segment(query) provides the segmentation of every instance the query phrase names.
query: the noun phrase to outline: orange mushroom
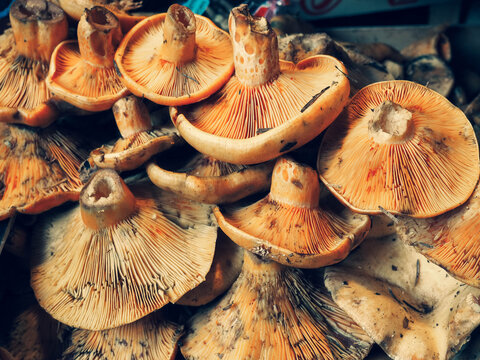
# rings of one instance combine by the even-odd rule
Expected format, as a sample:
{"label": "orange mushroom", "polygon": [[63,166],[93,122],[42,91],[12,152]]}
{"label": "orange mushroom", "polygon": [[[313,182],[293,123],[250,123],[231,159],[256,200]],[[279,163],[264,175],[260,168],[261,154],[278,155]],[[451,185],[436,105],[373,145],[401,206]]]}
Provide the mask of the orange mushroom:
{"label": "orange mushroom", "polygon": [[52,123],[58,116],[58,111],[45,82],[49,67],[50,57],[55,47],[67,37],[67,22],[65,14],[59,7],[44,0],[17,0],[12,5],[10,12],[10,21],[12,28],[7,30],[0,37],[0,122],[17,123],[33,126],[45,127]]}
{"label": "orange mushroom", "polygon": [[209,206],[186,200],[160,190],[147,181],[142,181],[128,188],[115,171],[110,169],[103,169],[96,172],[82,190],[79,206],[43,219],[36,233],[31,274],[31,284],[40,305],[55,318],[70,326],[91,330],[102,330],[130,323],[160,308],[169,302],[174,302],[203,281],[210,268],[214,254],[217,228]]}
{"label": "orange mushroom", "polygon": [[216,91],[227,82],[233,72],[232,44],[228,35],[207,18],[194,14],[189,8],[176,4],[169,6],[168,13],[158,14],[148,18],[138,24],[125,36],[116,53],[115,60],[122,77],[124,83],[132,93],[163,105],[184,105],[199,101],[206,98]]}
{"label": "orange mushroom", "polygon": [[370,228],[370,220],[368,216],[352,213],[348,208],[337,209],[333,206],[328,206],[328,200],[319,204],[321,190],[317,172],[313,169],[286,158],[280,158],[275,165],[272,177],[271,191],[267,197],[247,206],[237,205],[221,208],[216,208],[214,212],[220,227],[235,242],[248,250],[285,265],[304,268],[314,268],[328,265],[341,261],[364,239]]}
{"label": "orange mushroom", "polygon": [[124,87],[114,66],[114,53],[123,36],[118,19],[113,13],[102,7],[96,6],[91,9],[86,9],[78,24],[78,41],[72,40],[62,42],[54,50],[47,79],[48,88],[58,97],[68,103],[87,111],[101,111],[109,109],[119,99],[128,94],[128,90]]}
{"label": "orange mushroom", "polygon": [[347,101],[350,88],[345,68],[341,62],[330,56],[314,56],[295,64],[279,60],[277,38],[266,19],[251,16],[245,4],[233,9],[230,15],[229,25],[232,38],[235,68],[235,74],[219,92],[202,102],[184,107],[172,107],[170,112],[172,120],[183,138],[199,151],[222,161],[237,164],[248,164],[264,162],[297,148],[311,140],[324,130],[339,114]]}
{"label": "orange mushroom", "polygon": [[466,201],[473,191],[479,177],[479,152],[478,145],[472,126],[464,114],[441,95],[421,85],[406,81],[389,81],[369,85],[355,95],[341,118],[332,125],[325,135],[319,151],[317,167],[322,181],[338,199],[353,210],[364,214],[379,214],[385,211],[422,218],[435,216],[457,207]]}

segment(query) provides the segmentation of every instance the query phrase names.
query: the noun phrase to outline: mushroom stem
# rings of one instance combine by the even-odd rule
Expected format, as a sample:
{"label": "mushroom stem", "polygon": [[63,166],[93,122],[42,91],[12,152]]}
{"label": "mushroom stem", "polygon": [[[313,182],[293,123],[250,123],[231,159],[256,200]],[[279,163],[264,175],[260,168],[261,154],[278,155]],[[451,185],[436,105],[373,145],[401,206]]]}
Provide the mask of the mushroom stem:
{"label": "mushroom stem", "polygon": [[253,87],[262,85],[274,79],[280,74],[279,57],[277,38],[275,33],[268,22],[264,17],[254,17],[249,13],[247,4],[243,4],[238,7],[231,10],[229,22],[229,29],[232,39],[234,56],[235,74],[238,79],[243,85]]}
{"label": "mushroom stem", "polygon": [[320,195],[320,186],[317,172],[308,166],[304,166],[288,158],[280,158],[276,163],[272,175],[272,182],[269,197],[273,200],[281,203],[304,208],[317,208],[319,203]]}
{"label": "mushroom stem", "polygon": [[279,272],[284,268],[284,266],[275,261],[269,260],[253,253],[249,251],[244,251],[243,271],[247,268],[249,273],[258,273],[263,275],[265,274]]}
{"label": "mushroom stem", "polygon": [[183,63],[187,63],[191,61],[195,58],[196,48],[195,34],[196,32],[196,20],[192,11],[186,7],[178,4],[173,4],[168,9],[163,27],[164,35],[164,41],[160,49],[159,55],[163,60],[178,64]]}
{"label": "mushroom stem", "polygon": [[115,15],[104,7],[96,6],[91,9],[86,9],[79,22],[77,31],[78,37],[79,48],[82,59],[92,65],[109,68],[113,66],[115,52],[122,38],[122,33],[119,21]]}
{"label": "mushroom stem", "polygon": [[114,170],[108,169],[104,169],[95,173],[83,189],[80,195],[80,206],[82,219],[85,225],[93,230],[97,230],[109,227],[115,225],[129,216],[135,211],[135,198],[120,176]]}
{"label": "mushroom stem", "polygon": [[401,106],[389,100],[383,102],[372,111],[368,124],[368,132],[375,142],[383,144],[388,143],[392,144],[399,143],[403,143],[411,137],[413,133],[412,113]]}
{"label": "mushroom stem", "polygon": [[10,20],[15,40],[17,51],[26,58],[43,61],[49,63],[52,52],[59,43],[67,38],[68,26],[65,14],[61,8],[44,0],[17,0],[12,6],[10,12]]}
{"label": "mushroom stem", "polygon": [[144,103],[138,98],[132,95],[120,99],[113,105],[112,109],[116,122],[118,128],[121,134],[124,139],[143,131],[147,131],[153,128],[148,111]]}

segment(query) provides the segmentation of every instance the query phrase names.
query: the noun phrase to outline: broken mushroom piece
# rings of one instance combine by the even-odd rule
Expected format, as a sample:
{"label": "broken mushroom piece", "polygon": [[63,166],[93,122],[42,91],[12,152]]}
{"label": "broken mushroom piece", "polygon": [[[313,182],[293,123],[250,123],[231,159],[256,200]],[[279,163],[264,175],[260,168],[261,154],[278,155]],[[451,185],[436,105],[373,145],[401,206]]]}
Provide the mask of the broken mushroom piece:
{"label": "broken mushroom piece", "polygon": [[44,0],[16,0],[10,8],[10,22],[12,27],[4,32],[0,37],[0,122],[17,123],[32,126],[46,127],[57,118],[58,112],[45,81],[49,69],[50,57],[56,45],[67,38],[68,25],[65,14],[58,6]]}
{"label": "broken mushroom piece", "polygon": [[161,188],[175,193],[184,197],[206,203],[215,204],[234,202],[247,196],[263,190],[267,189],[270,183],[272,169],[274,164],[272,162],[251,166],[238,165],[226,163],[212,158],[212,157],[197,153],[182,169],[175,171],[169,171],[152,162],[147,165],[147,172],[150,179],[155,185]]}
{"label": "broken mushroom piece", "polygon": [[406,81],[390,81],[369,85],[355,95],[343,114],[326,132],[319,150],[317,167],[321,180],[339,200],[356,212],[367,214],[379,214],[386,211],[395,214],[403,214],[419,218],[424,218],[439,215],[464,203],[472,193],[479,177],[479,149],[473,129],[463,112],[439,94],[421,85]]}
{"label": "broken mushroom piece", "polygon": [[153,128],[148,111],[142,100],[132,95],[120,99],[114,104],[112,108],[115,119],[122,138],[111,145],[107,145],[97,149],[93,150],[90,154],[91,161],[99,168],[111,168],[117,171],[124,171],[136,169],[148,160],[154,155],[171,147],[180,141],[177,131],[173,126],[169,127]]}
{"label": "broken mushroom piece", "polygon": [[119,326],[132,322],[160,308],[169,302],[174,302],[203,281],[210,268],[214,253],[217,229],[209,206],[186,200],[160,190],[145,180],[128,188],[116,172],[110,169],[104,169],[96,172],[82,190],[79,206],[43,219],[36,234],[33,266],[31,272],[31,284],[40,305],[55,318],[70,326],[91,330],[102,330]]}
{"label": "broken mushroom piece", "polygon": [[313,56],[296,64],[279,60],[277,37],[264,17],[252,17],[245,4],[232,10],[229,21],[234,53],[235,73],[221,90],[202,102],[184,107],[174,107],[170,109],[171,118],[183,138],[198,151],[222,161],[237,164],[253,164],[267,161],[299,147],[316,137],[320,133],[332,122],[341,111],[347,101],[350,88],[345,68],[341,62],[331,56]]}
{"label": "broken mushroom piece", "polygon": [[362,330],[335,305],[321,284],[307,280],[300,270],[283,266],[275,262],[265,260],[245,250],[242,272],[232,287],[218,302],[199,311],[189,322],[187,333],[181,345],[181,352],[187,360],[200,359],[217,359],[220,354],[223,360],[252,359],[264,360],[271,359],[299,360],[316,359],[363,359],[369,351],[372,343]]}
{"label": "broken mushroom piece", "polygon": [[128,90],[123,86],[118,73],[114,66],[114,53],[123,36],[117,17],[105,8],[96,6],[91,9],[86,9],[78,24],[78,41],[70,40],[60,43],[53,52],[48,76],[46,81],[49,88],[57,97],[81,109],[95,112],[109,109],[119,99],[128,94]]}
{"label": "broken mushroom piece", "polygon": [[370,238],[363,242],[356,251],[340,264],[329,267],[325,270],[325,285],[332,295],[334,301],[393,359],[400,360],[420,359],[425,360],[441,360],[450,359],[469,339],[469,335],[480,323],[480,290],[458,282],[443,270],[430,262],[412,248],[404,244],[394,236],[374,239]]}
{"label": "broken mushroom piece", "polygon": [[140,97],[144,97],[159,104],[172,106],[190,104],[206,98],[216,91],[227,82],[233,72],[232,44],[229,36],[208,19],[193,13],[190,9],[178,4],[172,4],[166,13],[155,15],[144,20],[137,25],[126,35],[119,47],[115,56],[115,60],[122,77],[124,83],[132,93]]}
{"label": "broken mushroom piece", "polygon": [[173,360],[178,350],[177,344],[179,339],[183,332],[183,327],[167,320],[158,311],[134,322],[112,329],[100,331],[92,331],[80,329],[73,330],[71,344],[64,352],[62,359],[89,360],[97,359],[100,360],[130,360],[134,359],[153,360]]}
{"label": "broken mushroom piece", "polygon": [[81,161],[86,155],[84,151],[79,148],[75,141],[52,127],[39,130],[0,123],[0,221],[18,212],[32,214],[36,214],[46,211],[67,201],[74,201],[78,200],[82,186],[78,171]]}
{"label": "broken mushroom piece", "polygon": [[319,204],[321,190],[317,172],[313,169],[286,158],[280,158],[276,163],[273,173],[270,193],[265,198],[246,206],[236,205],[214,209],[214,213],[221,228],[237,244],[248,250],[285,265],[303,268],[317,268],[341,261],[364,239],[370,228],[370,218],[365,215],[356,214],[345,208],[336,209],[328,205],[329,201],[323,201]]}

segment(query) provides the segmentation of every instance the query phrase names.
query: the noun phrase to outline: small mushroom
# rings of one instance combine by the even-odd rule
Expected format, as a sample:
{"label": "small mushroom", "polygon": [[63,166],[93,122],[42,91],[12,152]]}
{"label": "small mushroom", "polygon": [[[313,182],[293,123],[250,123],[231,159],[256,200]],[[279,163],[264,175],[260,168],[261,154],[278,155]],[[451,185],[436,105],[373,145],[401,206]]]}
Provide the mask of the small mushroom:
{"label": "small mushroom", "polygon": [[181,351],[187,360],[200,359],[210,360],[220,358],[224,360],[253,359],[263,360],[270,359],[300,360],[315,359],[342,359],[346,360],[363,359],[370,350],[371,341],[359,327],[335,305],[323,287],[322,283],[315,278],[307,279],[300,270],[283,266],[277,263],[264,260],[246,250],[242,272],[232,287],[218,302],[201,310],[189,321],[187,334],[182,342]]}
{"label": "small mushroom", "polygon": [[81,360],[130,360],[134,359],[153,360],[174,360],[178,349],[177,344],[179,339],[183,332],[183,327],[172,322],[165,320],[163,315],[157,311],[135,322],[112,329],[100,331],[92,331],[80,329],[73,330],[71,344],[64,352],[62,359],[66,360],[70,359]]}
{"label": "small mushroom", "polygon": [[347,101],[350,88],[345,69],[342,63],[333,57],[322,55],[311,57],[296,64],[279,60],[277,37],[265,18],[250,16],[247,5],[243,4],[231,11],[229,23],[233,46],[235,73],[221,90],[204,101],[184,107],[170,107],[170,113],[172,120],[183,138],[198,151],[222,161],[235,164],[251,164],[265,162],[303,145],[317,136],[332,122],[341,111]]}
{"label": "small mushroom", "polygon": [[480,323],[480,306],[476,303],[480,298],[480,291],[457,281],[440,268],[427,260],[394,236],[366,240],[342,263],[329,267],[325,271],[325,284],[337,304],[393,359],[398,360],[420,359],[425,360],[439,360],[450,359],[469,339],[470,334]]}
{"label": "small mushroom", "polygon": [[173,4],[169,8],[167,13],[159,14],[150,17],[141,22],[126,35],[118,49],[115,58],[118,69],[122,75],[122,80],[131,92],[140,97],[145,97],[159,104],[172,106],[190,104],[206,98],[215,92],[227,82],[233,72],[232,44],[228,35],[207,18],[195,14],[188,8],[178,4]]}
{"label": "small mushroom", "polygon": [[113,13],[103,7],[96,6],[90,9],[86,9],[79,22],[77,31],[78,41],[70,40],[60,43],[53,52],[47,79],[48,88],[58,97],[66,102],[84,110],[96,112],[109,109],[119,99],[126,95],[128,91],[120,80],[119,74],[114,65],[114,53],[122,38],[122,33],[118,19]]}
{"label": "small mushroom", "polygon": [[406,81],[390,81],[370,85],[356,94],[342,116],[328,130],[319,149],[317,167],[321,180],[339,200],[354,211],[366,214],[378,214],[385,212],[423,218],[439,215],[464,203],[472,193],[479,177],[479,149],[472,126],[461,110],[452,105],[446,98],[421,85]]}
{"label": "small mushroom", "polygon": [[58,116],[58,110],[55,105],[51,93],[48,89],[45,80],[48,72],[50,57],[56,45],[67,38],[67,20],[64,12],[57,6],[44,0],[16,0],[10,8],[10,17],[11,29],[7,29],[0,37],[0,122],[17,123],[33,126],[45,127],[52,123]]}
{"label": "small mushroom", "polygon": [[142,181],[128,188],[116,172],[110,169],[104,169],[96,172],[82,190],[80,198],[80,205],[42,220],[36,232],[31,279],[31,284],[40,305],[55,318],[70,326],[91,330],[102,330],[119,326],[132,322],[160,308],[169,302],[174,302],[203,281],[210,268],[214,253],[217,229],[210,207],[163,192],[148,182]]}
{"label": "small mushroom", "polygon": [[319,204],[321,190],[317,172],[308,166],[304,166],[288,158],[280,158],[276,163],[273,173],[270,193],[264,198],[252,204],[245,206],[240,205],[216,208],[214,212],[220,227],[236,243],[248,250],[285,265],[304,268],[314,268],[329,265],[343,260],[365,237],[370,227],[370,218],[365,215],[355,214],[345,208],[338,209],[328,205],[328,200]]}

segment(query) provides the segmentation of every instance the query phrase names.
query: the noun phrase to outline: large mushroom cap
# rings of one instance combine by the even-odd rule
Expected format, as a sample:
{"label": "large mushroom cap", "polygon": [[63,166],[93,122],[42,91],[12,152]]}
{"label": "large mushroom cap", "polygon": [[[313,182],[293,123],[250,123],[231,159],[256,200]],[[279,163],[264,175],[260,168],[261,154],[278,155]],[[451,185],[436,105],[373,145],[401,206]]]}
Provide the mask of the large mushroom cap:
{"label": "large mushroom cap", "polygon": [[462,112],[441,95],[423,86],[407,81],[389,81],[369,85],[356,94],[342,116],[329,129],[325,135],[319,151],[317,167],[321,179],[337,198],[355,211],[368,214],[380,214],[383,209],[395,214],[402,214],[422,218],[438,215],[464,203],[472,193],[479,177],[479,153],[478,144],[471,124]]}
{"label": "large mushroom cap", "polygon": [[211,207],[180,198],[164,192],[147,182],[140,182],[129,189],[118,175],[112,170],[98,170],[85,186],[80,197],[80,205],[62,213],[58,213],[41,222],[37,231],[31,276],[31,283],[38,301],[53,317],[68,325],[85,329],[100,330],[111,328],[132,322],[177,299],[203,281],[211,265],[214,253],[217,228],[211,213]]}
{"label": "large mushroom cap", "polygon": [[458,282],[444,271],[404,244],[394,236],[365,240],[354,253],[341,263],[325,269],[325,284],[337,304],[382,347],[389,356],[396,360],[409,360],[413,359],[434,360],[450,359],[469,339],[469,335],[480,323],[480,290]]}
{"label": "large mushroom cap", "polygon": [[235,73],[220,91],[200,103],[182,107],[172,107],[170,112],[172,120],[183,138],[200,152],[229,163],[246,164],[265,162],[302,145],[311,140],[324,130],[340,113],[347,101],[350,88],[345,68],[341,62],[331,56],[314,56],[295,64],[279,60],[276,36],[265,18],[251,17],[245,4],[232,10],[229,21],[234,51]]}
{"label": "large mushroom cap", "polygon": [[149,17],[138,24],[126,35],[117,51],[115,60],[124,82],[132,93],[163,105],[179,105],[190,104],[206,98],[219,89],[230,77],[234,70],[231,40],[227,33],[217,27],[207,18],[197,15],[187,8],[177,4],[173,4],[169,8],[167,13],[160,14]]}
{"label": "large mushroom cap", "polygon": [[335,209],[335,206],[328,206],[328,200],[324,199],[320,204],[320,187],[317,171],[287,158],[280,158],[274,167],[270,195],[248,206],[235,205],[216,208],[214,213],[222,230],[239,245],[251,251],[286,265],[307,268],[326,266],[343,260],[364,238],[370,228],[369,216],[352,213],[348,208]]}
{"label": "large mushroom cap", "polygon": [[191,319],[186,336],[181,345],[181,351],[187,360],[200,359],[208,360],[221,358],[225,360],[252,359],[260,360],[275,359],[293,360],[322,359],[363,359],[371,348],[371,341],[359,327],[342,311],[337,307],[326,293],[321,282],[311,282],[297,269],[284,267],[274,262],[266,262],[245,250],[244,264],[241,274],[230,290],[216,303],[202,310]]}

